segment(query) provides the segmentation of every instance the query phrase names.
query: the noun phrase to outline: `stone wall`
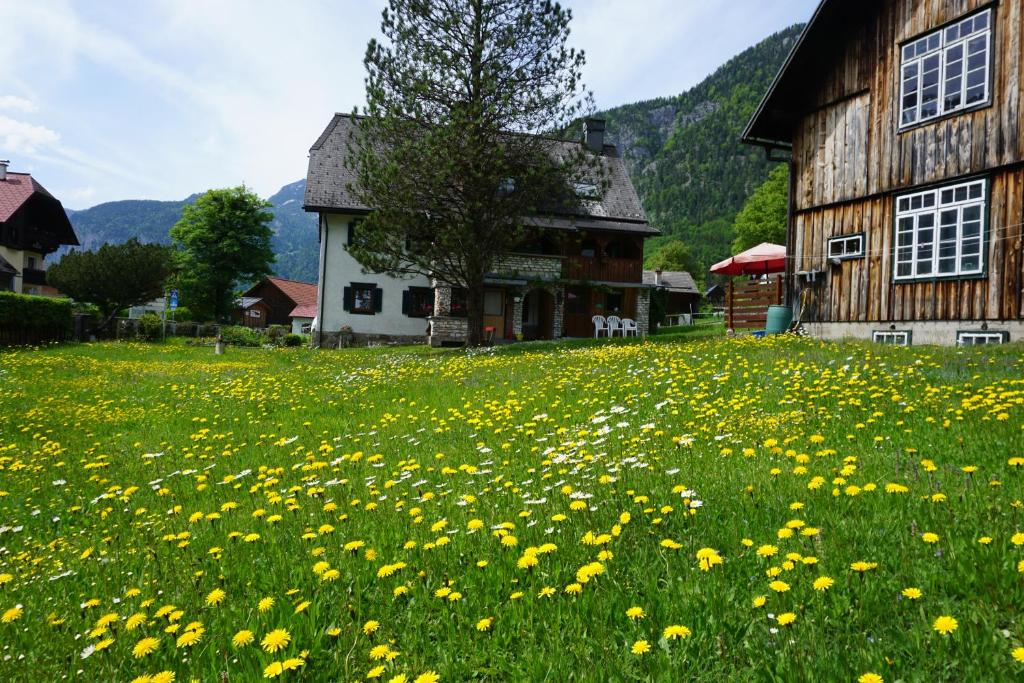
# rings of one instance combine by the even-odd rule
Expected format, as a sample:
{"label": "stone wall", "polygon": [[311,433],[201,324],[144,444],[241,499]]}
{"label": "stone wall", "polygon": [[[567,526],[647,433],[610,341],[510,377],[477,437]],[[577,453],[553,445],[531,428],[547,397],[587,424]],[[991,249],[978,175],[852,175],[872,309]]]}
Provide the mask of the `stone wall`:
{"label": "stone wall", "polygon": [[515,277],[526,279],[547,280],[554,280],[560,278],[562,274],[562,261],[561,257],[520,254],[504,254],[496,259],[493,268],[494,273],[502,276]]}
{"label": "stone wall", "polygon": [[435,316],[428,318],[432,330],[427,340],[431,346],[440,346],[446,343],[463,343],[467,340],[468,322],[466,318],[439,316]]}
{"label": "stone wall", "polygon": [[394,335],[344,332],[324,332],[320,335],[316,333],[312,334],[310,345],[315,348],[328,349],[391,345],[402,345],[423,344],[427,342],[427,335]]}

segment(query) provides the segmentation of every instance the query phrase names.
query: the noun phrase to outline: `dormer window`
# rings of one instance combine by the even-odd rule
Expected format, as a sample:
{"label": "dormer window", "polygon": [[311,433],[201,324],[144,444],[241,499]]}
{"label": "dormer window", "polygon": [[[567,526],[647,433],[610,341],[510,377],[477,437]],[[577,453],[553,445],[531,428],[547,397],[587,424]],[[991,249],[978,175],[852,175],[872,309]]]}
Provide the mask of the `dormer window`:
{"label": "dormer window", "polygon": [[572,184],[574,192],[577,198],[586,199],[600,199],[600,189],[597,184],[588,182],[576,182]]}
{"label": "dormer window", "polygon": [[901,127],[906,127],[953,112],[985,103],[990,99],[990,62],[992,11],[989,9],[904,44],[901,48]]}

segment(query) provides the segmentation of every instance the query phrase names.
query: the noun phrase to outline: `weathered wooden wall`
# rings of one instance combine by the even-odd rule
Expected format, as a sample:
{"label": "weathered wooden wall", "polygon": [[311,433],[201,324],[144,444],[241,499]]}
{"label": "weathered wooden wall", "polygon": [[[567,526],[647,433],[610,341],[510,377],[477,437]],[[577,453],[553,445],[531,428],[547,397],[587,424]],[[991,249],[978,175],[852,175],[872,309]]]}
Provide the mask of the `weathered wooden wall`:
{"label": "weathered wooden wall", "polygon": [[[831,273],[816,289],[818,319],[825,321],[1000,319],[1024,317],[1021,307],[1022,268],[1021,223],[1024,218],[1024,171],[1020,165],[1024,158],[1024,41],[1021,36],[1024,19],[1024,0],[895,0],[880,3],[881,9],[867,25],[851,28],[849,34],[837,38],[834,55],[822,55],[823,62],[836,65],[814,87],[817,110],[809,113],[793,134],[794,226],[791,249],[795,256],[794,271],[822,269]],[[896,284],[892,283],[893,196],[901,190],[987,172],[991,183],[988,277],[984,279]],[[993,9],[991,105],[899,131],[899,44],[985,6]],[[828,237],[865,231],[867,258],[845,261],[837,268],[826,264],[825,247]]]}
{"label": "weathered wooden wall", "polygon": [[[805,320],[828,322],[908,321],[913,320],[1010,320],[1024,318],[1022,291],[1024,284],[1024,231],[1024,167],[991,175],[990,216],[987,249],[987,278],[905,282],[894,283],[892,270],[893,224],[893,202],[890,196],[882,196],[798,213],[795,218],[795,270],[821,270],[828,274],[818,284],[804,288],[809,299],[803,315]],[[846,260],[837,266],[830,265],[825,256],[826,242],[830,237],[855,233],[865,231],[865,258]]]}

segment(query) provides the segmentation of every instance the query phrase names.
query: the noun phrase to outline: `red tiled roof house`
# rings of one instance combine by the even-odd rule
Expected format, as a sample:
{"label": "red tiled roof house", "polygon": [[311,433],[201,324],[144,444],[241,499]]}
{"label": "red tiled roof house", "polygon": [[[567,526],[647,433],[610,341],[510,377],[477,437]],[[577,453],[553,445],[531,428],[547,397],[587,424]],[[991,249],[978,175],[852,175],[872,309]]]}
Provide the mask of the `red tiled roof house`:
{"label": "red tiled roof house", "polygon": [[45,294],[54,290],[47,288],[43,263],[45,256],[55,251],[62,245],[79,245],[78,241],[61,203],[27,173],[12,173],[7,171],[8,161],[0,161],[0,290],[31,294]]}

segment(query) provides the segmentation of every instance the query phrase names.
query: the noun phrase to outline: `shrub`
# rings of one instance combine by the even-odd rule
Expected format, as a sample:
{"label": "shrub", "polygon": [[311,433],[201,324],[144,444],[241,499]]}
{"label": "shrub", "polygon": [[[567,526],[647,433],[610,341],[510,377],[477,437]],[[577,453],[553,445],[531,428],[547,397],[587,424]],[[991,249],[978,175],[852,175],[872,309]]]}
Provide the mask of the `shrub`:
{"label": "shrub", "polygon": [[30,340],[58,339],[70,332],[72,324],[72,302],[68,299],[25,295],[8,292],[0,292],[0,328],[4,328],[15,336],[22,335]]}
{"label": "shrub", "polygon": [[243,346],[254,347],[261,346],[264,341],[264,337],[259,331],[243,326],[223,326],[220,331],[221,337],[225,343],[237,346]]}
{"label": "shrub", "polygon": [[156,341],[162,339],[163,329],[162,319],[153,312],[146,312],[138,319],[138,337],[146,341]]}
{"label": "shrub", "polygon": [[306,339],[301,335],[290,333],[284,336],[283,345],[287,347],[297,347],[303,345]]}
{"label": "shrub", "polygon": [[266,331],[266,337],[270,343],[280,344],[285,336],[290,333],[290,328],[283,325],[271,325]]}
{"label": "shrub", "polygon": [[169,321],[173,315],[174,322],[187,322],[192,321],[194,317],[190,309],[184,306],[180,306],[172,312],[168,308],[167,315]]}

